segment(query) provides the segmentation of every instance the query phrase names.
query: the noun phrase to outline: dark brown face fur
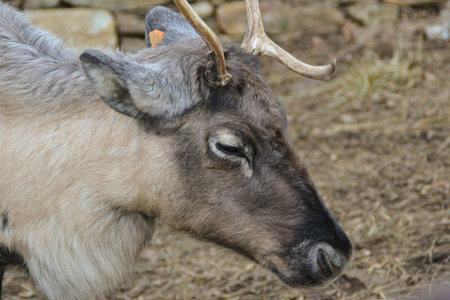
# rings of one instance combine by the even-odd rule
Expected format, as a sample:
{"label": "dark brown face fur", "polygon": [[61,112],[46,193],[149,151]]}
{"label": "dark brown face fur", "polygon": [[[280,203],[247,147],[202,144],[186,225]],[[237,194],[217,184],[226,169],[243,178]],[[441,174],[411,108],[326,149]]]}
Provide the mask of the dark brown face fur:
{"label": "dark brown face fur", "polygon": [[173,208],[174,218],[165,221],[176,228],[187,231],[200,238],[214,242],[232,249],[258,262],[277,274],[284,282],[292,286],[316,286],[333,280],[341,273],[350,257],[352,250],[350,241],[325,207],[312,182],[305,167],[300,161],[287,136],[285,113],[279,101],[263,80],[256,59],[232,47],[227,53],[228,70],[233,77],[232,82],[223,88],[208,84],[202,76],[204,70],[199,70],[199,85],[208,88],[207,95],[197,107],[183,118],[182,125],[176,132],[176,159],[179,163],[179,174],[183,181],[182,196]]}

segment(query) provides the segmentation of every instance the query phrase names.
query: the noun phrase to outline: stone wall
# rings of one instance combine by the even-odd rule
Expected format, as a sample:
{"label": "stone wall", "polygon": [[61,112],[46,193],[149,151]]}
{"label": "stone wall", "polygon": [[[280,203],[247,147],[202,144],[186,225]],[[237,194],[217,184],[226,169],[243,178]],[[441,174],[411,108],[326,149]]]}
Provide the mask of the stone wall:
{"label": "stone wall", "polygon": [[[411,12],[423,11],[434,12],[437,16],[432,24],[424,24],[422,29],[430,39],[448,40],[450,29],[450,2],[443,0],[363,0],[359,1],[345,0],[261,0],[261,6],[266,32],[274,39],[280,41],[306,39],[313,47],[315,42],[320,41],[332,35],[341,35],[348,40],[357,39],[359,28],[398,23],[408,17]],[[120,47],[125,51],[134,52],[146,46],[144,39],[144,17],[147,11],[157,5],[164,5],[176,10],[176,6],[169,0],[4,0],[10,4],[25,11],[31,22],[52,32],[63,39],[70,45],[78,48],[91,47]],[[219,0],[199,0],[190,2],[199,15],[207,22],[225,43],[235,43],[242,39],[245,29],[245,6],[243,1]]]}

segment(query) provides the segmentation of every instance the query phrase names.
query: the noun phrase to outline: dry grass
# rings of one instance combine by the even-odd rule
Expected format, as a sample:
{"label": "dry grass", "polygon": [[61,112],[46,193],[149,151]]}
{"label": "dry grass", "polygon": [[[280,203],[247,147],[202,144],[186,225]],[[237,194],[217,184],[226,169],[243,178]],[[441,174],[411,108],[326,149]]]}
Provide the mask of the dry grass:
{"label": "dry grass", "polygon": [[[364,284],[364,288],[349,293],[345,299],[382,299],[406,294],[417,287],[428,285],[437,278],[440,283],[450,280],[449,256],[450,252],[449,165],[450,121],[449,117],[450,99],[448,56],[435,53],[442,60],[429,64],[419,61],[411,55],[403,55],[398,50],[390,60],[381,60],[371,52],[367,53],[337,80],[302,94],[303,105],[311,109],[306,113],[293,113],[290,117],[294,125],[291,132],[318,182],[318,186],[325,194],[331,208],[336,212],[355,245],[356,253],[353,264],[346,274]],[[339,290],[341,281],[335,286]]]}
{"label": "dry grass", "polygon": [[[379,59],[373,52],[368,52],[335,80],[311,89],[298,90],[302,83],[283,83],[275,88],[278,94],[289,92],[292,96],[283,98],[290,123],[290,134],[298,150],[302,155],[327,205],[349,235],[355,246],[355,257],[346,274],[328,288],[306,291],[291,289],[282,284],[274,275],[234,253],[211,244],[201,243],[178,233],[173,233],[162,227],[158,232],[136,268],[136,278],[111,299],[386,299],[413,294],[417,291],[428,292],[450,285],[450,202],[449,198],[450,134],[449,110],[450,106],[450,58],[446,48],[419,56],[397,51],[390,60]],[[38,299],[27,281],[10,276],[5,281],[6,299]]]}

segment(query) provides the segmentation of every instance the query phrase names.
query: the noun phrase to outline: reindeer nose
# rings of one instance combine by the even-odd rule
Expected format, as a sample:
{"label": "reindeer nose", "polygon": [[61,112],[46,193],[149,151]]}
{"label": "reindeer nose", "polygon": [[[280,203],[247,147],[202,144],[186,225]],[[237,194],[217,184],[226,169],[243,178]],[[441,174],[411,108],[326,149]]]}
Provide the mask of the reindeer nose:
{"label": "reindeer nose", "polygon": [[332,219],[335,231],[325,239],[315,245],[311,253],[312,257],[310,255],[311,261],[315,261],[316,267],[316,274],[324,279],[329,279],[334,278],[340,275],[351,258],[353,250],[352,245],[348,237],[334,219]]}
{"label": "reindeer nose", "polygon": [[310,258],[315,266],[316,275],[324,280],[328,280],[336,277],[341,274],[348,261],[350,257],[344,253],[340,253],[327,243],[319,243],[314,247],[310,253]]}

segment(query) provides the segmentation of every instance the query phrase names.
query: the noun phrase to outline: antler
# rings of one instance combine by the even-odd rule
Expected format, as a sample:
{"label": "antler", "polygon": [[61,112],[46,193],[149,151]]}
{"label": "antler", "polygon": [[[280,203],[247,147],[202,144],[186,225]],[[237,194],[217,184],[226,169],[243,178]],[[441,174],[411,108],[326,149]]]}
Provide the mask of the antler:
{"label": "antler", "polygon": [[329,80],[336,67],[336,59],[333,59],[331,63],[325,66],[312,66],[297,59],[283,49],[268,38],[264,30],[261,14],[259,6],[258,0],[245,0],[247,11],[247,26],[245,36],[241,46],[244,50],[256,56],[262,55],[266,55],[274,58],[286,66],[293,71],[309,78],[321,80]]}
{"label": "antler", "polygon": [[186,0],[174,0],[175,3],[191,25],[192,25],[197,32],[203,39],[211,50],[214,52],[219,64],[219,72],[220,80],[216,83],[221,86],[225,86],[230,79],[231,79],[231,75],[227,72],[225,59],[222,46],[216,34],[209,27],[198,15],[191,7]]}

